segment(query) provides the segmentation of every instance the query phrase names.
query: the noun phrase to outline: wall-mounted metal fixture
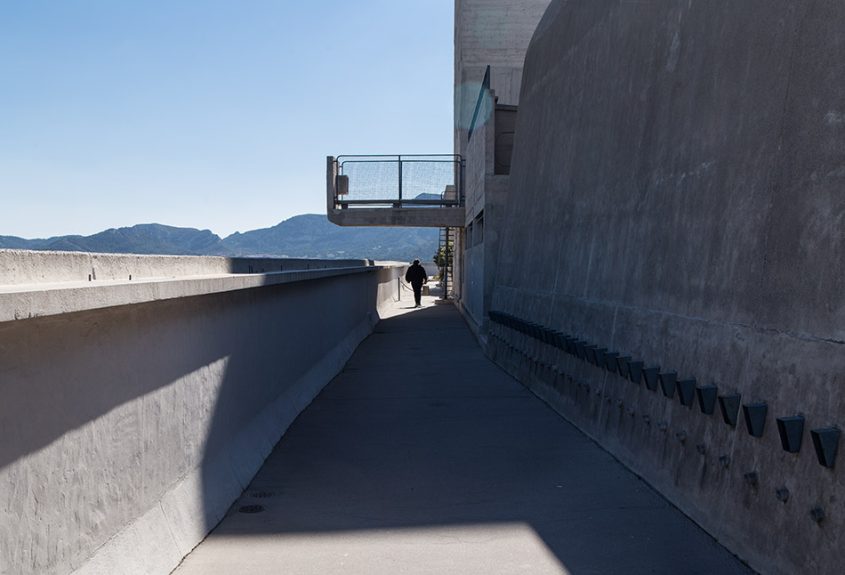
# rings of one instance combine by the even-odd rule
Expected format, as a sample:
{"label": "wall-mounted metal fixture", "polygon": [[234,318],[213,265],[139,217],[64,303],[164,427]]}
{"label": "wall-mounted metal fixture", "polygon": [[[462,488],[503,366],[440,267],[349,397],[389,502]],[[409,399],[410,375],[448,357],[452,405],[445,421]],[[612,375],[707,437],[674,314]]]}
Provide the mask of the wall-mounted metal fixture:
{"label": "wall-mounted metal fixture", "polygon": [[674,397],[677,380],[677,373],[673,371],[671,372],[663,372],[659,374],[660,383],[664,396],[670,399]]}
{"label": "wall-mounted metal fixture", "polygon": [[575,345],[575,350],[577,358],[583,361],[586,357],[586,350],[587,342],[581,340],[577,340],[574,345]]}
{"label": "wall-mounted metal fixture", "polygon": [[571,338],[566,334],[559,331],[554,331],[554,346],[561,350],[565,352],[568,348],[568,344]]}
{"label": "wall-mounted metal fixture", "polygon": [[603,368],[604,354],[608,351],[607,348],[598,348],[593,351],[592,364],[600,368]]}
{"label": "wall-mounted metal fixture", "polygon": [[765,427],[767,412],[767,404],[764,402],[757,402],[742,405],[747,430],[750,435],[757,438],[762,437]]}
{"label": "wall-mounted metal fixture", "polygon": [[781,417],[776,419],[778,431],[780,438],[783,450],[792,453],[797,453],[801,450],[805,420],[804,416],[796,415],[797,416]]}
{"label": "wall-mounted metal fixture", "polygon": [[[629,361],[627,370],[629,379],[632,382],[639,385],[642,377],[644,363],[641,361]],[[659,372],[659,367],[657,369]]]}
{"label": "wall-mounted metal fixture", "polygon": [[631,360],[631,356],[625,356],[621,357],[617,357],[616,364],[617,362],[617,373],[622,377],[627,378],[629,375],[628,369],[628,365]]}
{"label": "wall-mounted metal fixture", "polygon": [[537,328],[539,333],[534,337],[544,344],[551,345],[553,341],[553,330],[545,326],[538,324]]}
{"label": "wall-mounted metal fixture", "polygon": [[549,344],[551,340],[552,330],[544,326],[537,324],[536,329],[537,332],[534,337],[540,341],[545,344]]}
{"label": "wall-mounted metal fixture", "polygon": [[568,335],[561,331],[557,330],[552,330],[553,338],[552,345],[560,350],[566,350],[566,342],[568,339]]}
{"label": "wall-mounted metal fixture", "polygon": [[646,385],[648,389],[653,391],[657,389],[658,381],[658,375],[660,371],[660,366],[654,366],[652,367],[644,368],[642,371],[642,375],[645,380]]}
{"label": "wall-mounted metal fixture", "polygon": [[841,430],[837,427],[830,427],[826,428],[817,428],[810,431],[814,447],[819,463],[824,466],[830,468],[834,467],[838,449],[838,445],[841,433]]}
{"label": "wall-mounted metal fixture", "polygon": [[703,414],[710,415],[714,414],[717,399],[718,389],[715,385],[705,385],[696,387],[696,392],[698,399],[700,410]]}
{"label": "wall-mounted metal fixture", "polygon": [[611,373],[616,373],[617,369],[617,358],[619,357],[619,353],[615,352],[605,352],[603,359],[603,365],[606,370]]}
{"label": "wall-mounted metal fixture", "polygon": [[738,413],[741,402],[741,394],[735,393],[737,394],[718,395],[719,406],[723,417],[724,422],[732,427],[736,427],[738,418]]}
{"label": "wall-mounted metal fixture", "polygon": [[691,378],[679,381],[677,385],[678,389],[679,399],[682,405],[691,408],[695,400],[696,382],[695,378]]}

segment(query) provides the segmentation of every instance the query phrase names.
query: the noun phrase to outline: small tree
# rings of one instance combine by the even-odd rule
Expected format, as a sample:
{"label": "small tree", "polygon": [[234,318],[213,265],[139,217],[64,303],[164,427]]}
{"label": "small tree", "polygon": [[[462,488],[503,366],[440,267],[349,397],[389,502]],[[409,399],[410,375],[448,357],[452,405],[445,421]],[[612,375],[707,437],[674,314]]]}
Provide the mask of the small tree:
{"label": "small tree", "polygon": [[445,268],[451,267],[453,260],[453,242],[449,241],[445,246],[441,245],[434,256],[434,262],[441,271],[441,278],[443,277]]}

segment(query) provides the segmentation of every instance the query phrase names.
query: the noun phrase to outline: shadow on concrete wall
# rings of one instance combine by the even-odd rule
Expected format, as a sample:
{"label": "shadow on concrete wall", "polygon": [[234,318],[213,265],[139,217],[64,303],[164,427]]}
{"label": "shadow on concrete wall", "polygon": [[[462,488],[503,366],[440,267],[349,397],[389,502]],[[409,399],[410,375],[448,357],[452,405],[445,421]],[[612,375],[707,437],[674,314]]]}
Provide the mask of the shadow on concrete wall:
{"label": "shadow on concrete wall", "polygon": [[[364,337],[374,307],[376,273],[367,272],[244,290],[91,311],[0,324],[0,469],[9,480],[2,492],[7,517],[25,521],[17,531],[8,524],[0,525],[2,540],[17,548],[6,560],[27,572],[62,572],[68,564],[75,566],[131,522],[160,505],[173,528],[179,549],[186,552],[215,524],[245,485],[278,438],[265,419],[255,422],[256,415],[285,392],[357,326]],[[186,478],[187,486],[162,503],[162,497]],[[233,440],[263,439],[263,445],[232,445]],[[37,527],[38,517],[51,524],[52,534]],[[44,449],[31,463],[23,459]],[[324,384],[343,364],[320,381]],[[279,414],[292,420],[296,412]],[[234,489],[225,482],[234,477]],[[139,549],[150,542],[137,541]]]}
{"label": "shadow on concrete wall", "polygon": [[[206,532],[218,523],[233,499],[244,489],[287,426],[340,368],[357,343],[354,333],[360,338],[365,337],[376,308],[376,274],[358,274],[252,290],[233,295],[219,311],[219,320],[231,330],[225,336],[228,342],[226,370],[216,395],[202,458],[202,492]],[[334,357],[339,352],[343,359]]]}
{"label": "shadow on concrete wall", "polygon": [[[226,357],[228,351],[224,340],[202,325],[207,321],[198,312],[204,304],[195,297],[168,301],[5,323],[0,326],[2,341],[0,349],[0,418],[3,440],[0,444],[0,469],[52,443],[70,431],[77,429],[122,405],[167,386],[185,376]],[[137,429],[143,424],[140,409],[126,415],[126,429]],[[121,441],[116,432],[112,440]]]}
{"label": "shadow on concrete wall", "polygon": [[[334,340],[366,316],[368,301],[363,288],[351,298],[343,277],[271,287],[103,309],[0,324],[0,422],[4,441],[0,442],[0,470],[123,404],[161,389],[222,360],[227,360],[227,379],[241,382],[222,385],[223,392],[244,395],[257,395],[254,401],[265,401],[287,381],[291,381],[317,361]],[[225,422],[240,416],[228,411],[240,402],[222,401],[217,419]],[[257,376],[257,385],[245,385],[251,375]]]}

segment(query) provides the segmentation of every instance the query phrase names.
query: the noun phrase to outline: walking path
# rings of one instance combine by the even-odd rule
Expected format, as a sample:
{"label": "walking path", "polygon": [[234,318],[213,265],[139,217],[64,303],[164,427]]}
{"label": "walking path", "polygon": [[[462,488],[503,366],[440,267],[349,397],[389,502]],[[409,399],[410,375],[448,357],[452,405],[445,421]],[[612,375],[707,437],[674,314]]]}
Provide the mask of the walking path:
{"label": "walking path", "polygon": [[[603,450],[483,356],[482,352],[453,305],[434,306],[429,298],[424,308],[382,320],[368,339],[364,341],[344,369],[293,424],[247,490],[214,532],[184,560],[176,575],[427,574],[483,575],[500,574],[746,574],[751,572],[709,536]],[[261,504],[263,512],[242,513],[240,507]]]}

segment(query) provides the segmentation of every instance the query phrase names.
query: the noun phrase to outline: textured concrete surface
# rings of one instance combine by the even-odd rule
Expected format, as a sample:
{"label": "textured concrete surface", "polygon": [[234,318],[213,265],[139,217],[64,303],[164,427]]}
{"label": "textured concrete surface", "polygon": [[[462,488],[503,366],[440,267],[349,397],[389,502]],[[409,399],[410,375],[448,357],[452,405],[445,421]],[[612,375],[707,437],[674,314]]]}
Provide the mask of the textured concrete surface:
{"label": "textured concrete surface", "polygon": [[455,5],[455,53],[456,125],[466,130],[471,120],[482,78],[487,65],[491,66],[491,86],[500,98],[501,104],[518,104],[523,64],[526,50],[533,33],[550,0],[523,0],[516,2],[509,0],[456,0]]}
{"label": "textured concrete surface", "polygon": [[120,306],[251,289],[361,273],[373,273],[377,271],[374,267],[356,266],[298,271],[184,276],[176,278],[106,280],[32,284],[0,285],[0,322],[27,319]]}
{"label": "textured concrete surface", "polygon": [[[486,310],[490,309],[492,299],[495,274],[498,264],[499,244],[506,206],[509,175],[495,175],[495,156],[496,138],[501,136],[499,123],[500,113],[498,107],[489,121],[478,126],[466,148],[466,162],[464,173],[466,196],[466,228],[456,242],[454,277],[457,286],[458,302],[468,319],[480,327],[484,324]],[[482,114],[492,105],[492,98],[482,103]],[[505,125],[514,120],[511,116],[504,120]]]}
{"label": "textured concrete surface", "polygon": [[[468,129],[471,125],[486,67],[490,65],[490,88],[495,92],[500,104],[517,105],[519,101],[525,55],[530,39],[550,0],[455,0],[454,65],[454,153],[467,157]],[[492,105],[476,118],[476,127],[484,125],[491,116],[493,110]]]}
{"label": "textured concrete surface", "polygon": [[353,259],[339,260],[325,260],[290,258],[235,258],[212,256],[180,256],[21,250],[0,250],[0,286],[33,285],[68,282],[91,282],[135,280],[177,278],[230,274],[245,274],[311,270],[331,268],[364,266],[368,265],[368,260]]}
{"label": "textured concrete surface", "polygon": [[[394,301],[403,267],[359,267],[341,275],[321,271],[303,272],[300,281],[251,283],[257,276],[246,273],[243,288],[182,293],[177,297],[90,309],[65,308],[66,313],[0,322],[0,575],[127,575],[168,573],[225,514],[294,417],[339,370],[374,324],[384,303]],[[111,286],[85,288],[93,301]],[[171,282],[161,282],[163,293]]]}
{"label": "textured concrete surface", "polygon": [[[703,384],[715,384],[721,393],[741,393],[743,403],[768,402],[768,416],[762,438],[749,436],[741,415],[737,429],[724,424],[718,414],[708,416],[600,370],[572,365],[566,375],[599,391],[601,398],[563,406],[569,416],[759,570],[772,573],[841,573],[845,558],[845,464],[831,469],[818,465],[808,430],[845,424],[845,168],[845,3],[840,1],[746,0],[671,1],[557,0],[551,3],[530,45],[525,64],[510,183],[511,187],[492,307],[582,338]],[[798,414],[806,418],[802,450],[797,455],[782,450],[774,418]],[[617,401],[637,417],[619,420]],[[515,373],[527,378],[530,371],[523,356]]]}
{"label": "textured concrete surface", "polygon": [[[176,575],[251,574],[514,574],[729,574],[750,573],[742,564],[635,476],[484,357],[454,306],[429,304],[422,309],[382,320],[341,372],[294,423],[245,492],[212,534],[184,560]],[[264,511],[244,514],[239,508],[260,504]]]}
{"label": "textured concrete surface", "polygon": [[[463,312],[479,327],[483,324],[485,310],[490,307],[494,274],[497,266],[498,238],[501,228],[502,204],[507,186],[507,176],[495,176],[495,150],[497,145],[501,147],[505,139],[512,142],[511,135],[496,141],[496,126],[499,122],[496,104],[513,106],[518,104],[525,54],[534,31],[550,0],[456,0],[455,5],[454,108],[454,151],[465,159],[464,177],[466,200],[466,216],[460,227],[472,223],[476,228],[479,215],[484,214],[485,240],[480,243],[462,233],[457,239],[454,271],[455,289]],[[483,95],[477,115],[472,138],[468,140],[468,129],[473,122],[486,66],[490,66],[490,90]]]}
{"label": "textured concrete surface", "polygon": [[[364,208],[358,207],[346,209],[329,209],[327,216],[330,221],[340,226],[353,226],[410,227],[458,227],[463,225],[465,211],[463,207],[399,208]],[[330,188],[327,193],[334,194]]]}

